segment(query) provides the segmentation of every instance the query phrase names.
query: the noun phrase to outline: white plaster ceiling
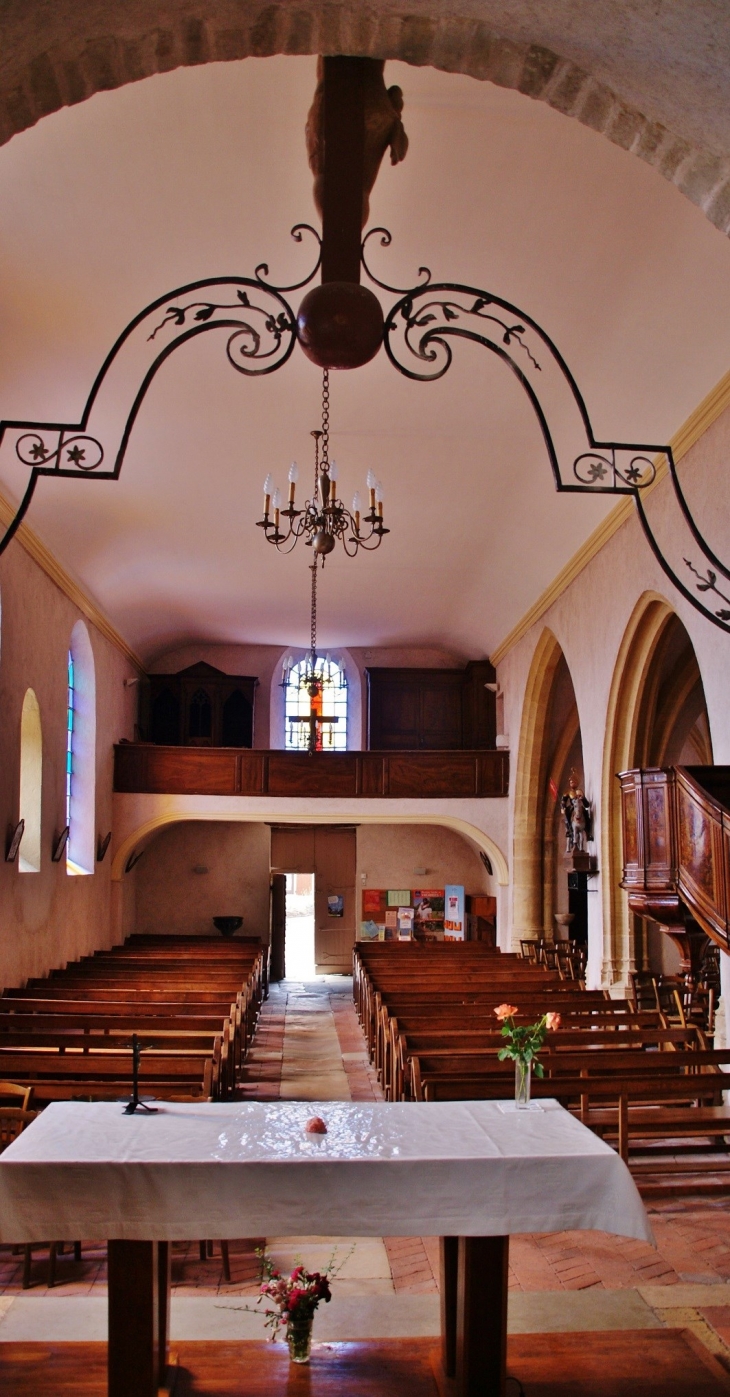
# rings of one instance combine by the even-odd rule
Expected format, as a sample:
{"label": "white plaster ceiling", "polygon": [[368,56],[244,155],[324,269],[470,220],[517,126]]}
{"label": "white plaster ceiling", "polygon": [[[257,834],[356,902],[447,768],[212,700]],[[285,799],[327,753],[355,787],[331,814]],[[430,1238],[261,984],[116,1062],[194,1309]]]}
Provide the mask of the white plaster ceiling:
{"label": "white plaster ceiling", "polygon": [[[661,441],[671,435],[730,366],[730,244],[658,174],[598,135],[541,104],[465,77],[391,63],[386,78],[403,86],[411,148],[403,166],[384,165],[371,202],[371,219],[392,229],[393,248],[376,256],[385,279],[406,285],[423,262],[441,277],[486,287],[530,312],[552,336],[578,378],[599,437]],[[106,351],[130,317],[159,294],[202,276],[251,272],[266,259],[274,280],[294,280],[310,253],[289,243],[289,226],[314,217],[302,131],[314,84],[314,58],[274,58],[177,70],[61,110],[0,149],[0,414],[5,418],[75,420]],[[605,501],[555,494],[540,433],[515,379],[485,352],[465,346],[443,381],[412,384],[393,371],[383,354],[361,371],[332,375],[333,448],[347,501],[371,464],[384,483],[390,536],[373,556],[329,559],[321,587],[320,635],[324,645],[443,644],[472,656],[492,651],[611,507]],[[41,480],[27,520],[145,659],[189,641],[300,644],[308,637],[308,549],[281,558],[254,527],[267,470],[282,483],[292,457],[309,477],[311,428],[318,425],[319,373],[297,350],[286,368],[266,379],[244,380],[227,365],[221,339],[213,333],[178,351],[156,378],[136,426],[119,483]],[[17,499],[26,475],[18,466],[0,484]]]}

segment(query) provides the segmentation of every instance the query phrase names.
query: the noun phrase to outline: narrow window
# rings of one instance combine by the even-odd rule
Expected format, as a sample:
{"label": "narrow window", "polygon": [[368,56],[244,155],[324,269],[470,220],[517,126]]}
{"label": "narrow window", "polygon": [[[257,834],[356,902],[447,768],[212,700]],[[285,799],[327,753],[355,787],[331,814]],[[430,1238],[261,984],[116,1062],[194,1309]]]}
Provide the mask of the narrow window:
{"label": "narrow window", "polygon": [[21,873],[35,873],[40,871],[41,865],[42,760],[42,735],[39,705],[33,689],[29,687],[24,697],[21,718],[20,783],[19,815],[25,826],[19,851],[18,864]]}
{"label": "narrow window", "polygon": [[72,653],[69,649],[67,661],[67,713],[66,736],[66,763],[65,786],[66,823],[70,829],[71,819],[72,778],[73,774],[73,745],[74,711],[75,696],[74,691],[74,663]]}
{"label": "narrow window", "polygon": [[96,697],[94,657],[88,632],[84,622],[78,621],[73,629],[68,657],[66,774],[66,822],[70,831],[66,849],[66,870],[71,875],[93,874],[95,854]]}

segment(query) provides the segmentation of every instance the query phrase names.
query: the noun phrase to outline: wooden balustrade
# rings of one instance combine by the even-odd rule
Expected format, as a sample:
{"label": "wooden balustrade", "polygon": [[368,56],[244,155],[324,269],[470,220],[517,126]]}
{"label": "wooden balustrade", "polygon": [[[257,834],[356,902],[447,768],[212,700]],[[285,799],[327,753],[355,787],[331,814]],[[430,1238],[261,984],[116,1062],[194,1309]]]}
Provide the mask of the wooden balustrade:
{"label": "wooden balustrade", "polygon": [[315,753],[223,748],[192,748],[123,743],[115,747],[114,791],[174,795],[202,794],[286,797],[395,798],[442,798],[505,797],[508,793],[509,753],[502,750],[476,750]]}

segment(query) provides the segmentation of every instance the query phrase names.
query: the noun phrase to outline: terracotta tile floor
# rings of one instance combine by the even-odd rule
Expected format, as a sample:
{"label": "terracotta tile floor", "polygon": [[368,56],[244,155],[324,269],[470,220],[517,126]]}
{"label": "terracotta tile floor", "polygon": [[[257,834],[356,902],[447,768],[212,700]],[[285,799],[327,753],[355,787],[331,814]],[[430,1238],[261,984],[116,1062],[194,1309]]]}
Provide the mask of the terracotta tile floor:
{"label": "terracotta tile floor", "polygon": [[[516,1292],[599,1290],[686,1285],[715,1285],[730,1281],[730,1212],[723,1197],[650,1202],[648,1207],[658,1247],[601,1233],[570,1232],[559,1234],[514,1236],[510,1248],[510,1288]],[[334,977],[305,986],[291,981],[274,986],[263,1010],[255,1044],[248,1058],[241,1087],[241,1099],[273,1100],[293,1090],[282,1078],[287,1013],[300,1034],[305,1013],[313,1011],[312,1030],[331,1012],[339,1046],[341,1062],[327,1067],[323,1083],[344,1072],[352,1100],[382,1100],[377,1080],[369,1063],[346,980]],[[232,1285],[224,1282],[219,1246],[215,1244],[213,1257],[201,1262],[197,1240],[173,1248],[173,1288],[180,1294],[230,1294],[254,1292],[257,1272],[256,1241],[251,1239],[230,1244]],[[384,1243],[395,1293],[425,1294],[437,1290],[438,1244],[436,1239],[385,1238]],[[75,1264],[71,1255],[58,1258],[56,1296],[101,1292],[106,1280],[104,1247],[85,1242],[82,1263]],[[20,1292],[22,1259],[0,1249],[0,1296]],[[730,1307],[709,1305],[703,1323],[730,1343]],[[39,1249],[34,1266],[32,1294],[46,1294],[47,1254]],[[317,1096],[317,1077],[303,1078],[300,1065],[296,1081],[306,1080],[308,1097]],[[314,1046],[312,1062],[318,1062]]]}

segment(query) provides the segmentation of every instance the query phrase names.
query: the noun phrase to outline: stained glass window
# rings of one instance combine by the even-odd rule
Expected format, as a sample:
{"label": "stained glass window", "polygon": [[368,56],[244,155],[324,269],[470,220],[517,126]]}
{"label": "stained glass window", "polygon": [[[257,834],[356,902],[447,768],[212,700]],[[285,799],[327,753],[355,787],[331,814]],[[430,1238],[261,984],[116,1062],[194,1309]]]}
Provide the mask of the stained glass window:
{"label": "stained glass window", "polygon": [[330,718],[337,721],[317,723],[317,751],[347,751],[347,685],[344,669],[328,657],[317,657],[315,671],[322,679],[321,692],[312,699],[304,682],[308,666],[308,659],[300,662],[291,669],[285,691],[286,703],[286,748],[290,750],[306,750],[309,744],[311,710],[325,719]]}
{"label": "stained glass window", "polygon": [[74,663],[71,651],[68,651],[67,702],[67,732],[66,755],[66,825],[70,827],[71,819],[71,801],[73,770],[73,741],[74,719]]}

